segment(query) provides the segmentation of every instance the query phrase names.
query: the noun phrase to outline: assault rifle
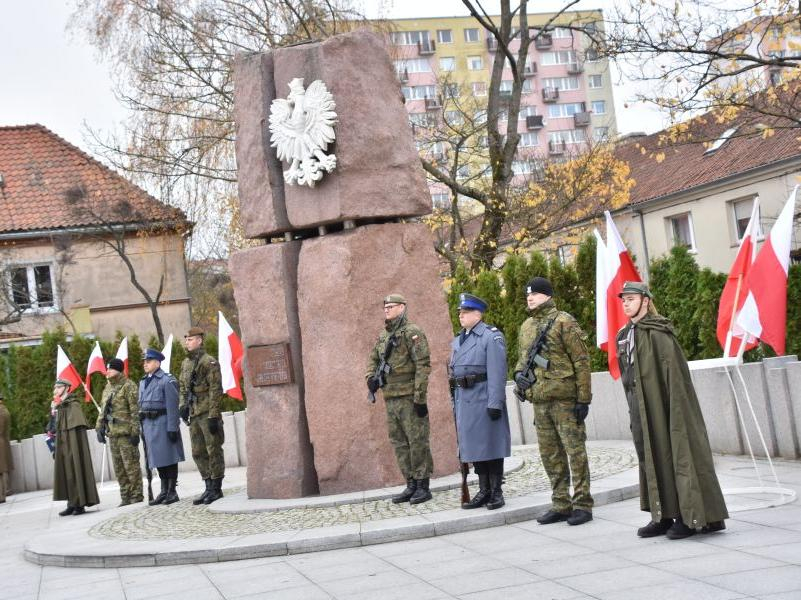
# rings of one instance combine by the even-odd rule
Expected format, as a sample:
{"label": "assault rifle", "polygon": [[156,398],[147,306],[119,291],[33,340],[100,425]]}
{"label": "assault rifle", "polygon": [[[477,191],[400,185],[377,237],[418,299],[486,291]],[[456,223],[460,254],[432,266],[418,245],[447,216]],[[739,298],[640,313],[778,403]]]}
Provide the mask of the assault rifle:
{"label": "assault rifle", "polygon": [[514,393],[520,402],[525,402],[525,391],[532,387],[536,382],[535,367],[539,367],[546,371],[549,367],[550,361],[542,356],[541,353],[545,345],[547,335],[555,320],[551,319],[528,350],[527,359],[522,374],[525,381],[522,385],[516,379],[516,384],[514,388]]}
{"label": "assault rifle", "polygon": [[[461,457],[459,453],[460,470],[461,476],[461,503],[466,504],[470,502],[470,496],[467,481],[469,473],[469,464],[461,461]],[[458,428],[455,411],[455,397],[456,379],[450,376],[449,381],[449,386],[453,410],[454,410],[454,423],[456,431],[457,450],[459,446],[459,437]]]}
{"label": "assault rifle", "polygon": [[193,363],[193,367],[185,394],[184,403],[180,414],[181,418],[188,427],[190,420],[191,408],[197,402],[197,397],[194,391],[197,375],[197,368],[200,357],[199,355]]}
{"label": "assault rifle", "polygon": [[395,334],[391,334],[388,339],[384,351],[381,356],[375,371],[371,377],[374,382],[375,390],[368,389],[368,400],[372,403],[376,402],[375,392],[379,389],[383,388],[386,383],[386,375],[391,372],[391,367],[388,362],[390,356],[392,351],[398,344]]}

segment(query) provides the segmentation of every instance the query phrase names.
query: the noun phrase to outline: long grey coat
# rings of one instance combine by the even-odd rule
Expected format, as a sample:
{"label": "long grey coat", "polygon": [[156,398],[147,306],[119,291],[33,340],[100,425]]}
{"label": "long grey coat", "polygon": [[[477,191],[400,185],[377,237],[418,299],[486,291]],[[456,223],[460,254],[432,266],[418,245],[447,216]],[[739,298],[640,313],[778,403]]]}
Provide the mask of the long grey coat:
{"label": "long grey coat", "polygon": [[[179,388],[177,380],[172,376],[159,369],[152,376],[152,381],[147,382],[148,376],[143,377],[139,384],[139,411],[150,411],[166,409],[167,413],[154,419],[142,419],[142,430],[147,446],[147,460],[149,468],[157,468],[171,465],[185,460],[179,424]],[[175,431],[179,434],[175,443],[169,441],[167,431]]]}
{"label": "long grey coat", "polygon": [[[461,462],[478,462],[511,456],[511,437],[505,399],[507,368],[505,340],[503,334],[496,328],[487,325],[482,321],[475,326],[461,345],[458,334],[452,342],[452,350],[449,367],[451,377],[460,377],[471,374],[487,374],[487,381],[475,383],[471,388],[456,387],[454,395],[454,408],[457,425],[460,458]],[[501,418],[493,422],[487,412],[487,408],[497,408],[503,411]]]}

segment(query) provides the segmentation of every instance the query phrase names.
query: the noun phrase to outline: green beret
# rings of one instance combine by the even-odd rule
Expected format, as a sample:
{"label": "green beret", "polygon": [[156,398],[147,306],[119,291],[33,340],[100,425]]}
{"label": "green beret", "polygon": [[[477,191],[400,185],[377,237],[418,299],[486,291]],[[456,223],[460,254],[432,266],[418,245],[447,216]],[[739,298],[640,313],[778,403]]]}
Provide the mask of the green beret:
{"label": "green beret", "polygon": [[407,303],[406,299],[400,294],[390,294],[383,299],[383,305],[392,304],[401,304],[406,305]]}
{"label": "green beret", "polygon": [[622,290],[617,296],[622,298],[623,294],[639,294],[653,299],[653,296],[649,289],[648,285],[646,283],[637,281],[628,281],[624,283]]}
{"label": "green beret", "polygon": [[203,329],[199,327],[191,327],[185,335],[185,337],[202,336],[204,336],[204,332],[205,333]]}

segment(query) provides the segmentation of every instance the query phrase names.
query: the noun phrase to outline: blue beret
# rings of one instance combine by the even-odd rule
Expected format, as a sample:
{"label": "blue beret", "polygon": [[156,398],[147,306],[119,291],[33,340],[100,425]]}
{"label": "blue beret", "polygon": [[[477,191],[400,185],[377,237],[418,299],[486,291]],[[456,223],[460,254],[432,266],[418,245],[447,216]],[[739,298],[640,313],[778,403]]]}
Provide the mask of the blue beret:
{"label": "blue beret", "polygon": [[165,356],[159,351],[152,348],[148,348],[145,353],[144,360],[156,360],[162,363],[165,359]]}
{"label": "blue beret", "polygon": [[471,294],[466,293],[462,293],[459,298],[460,302],[459,307],[461,309],[478,310],[485,313],[488,307],[486,302],[480,298]]}

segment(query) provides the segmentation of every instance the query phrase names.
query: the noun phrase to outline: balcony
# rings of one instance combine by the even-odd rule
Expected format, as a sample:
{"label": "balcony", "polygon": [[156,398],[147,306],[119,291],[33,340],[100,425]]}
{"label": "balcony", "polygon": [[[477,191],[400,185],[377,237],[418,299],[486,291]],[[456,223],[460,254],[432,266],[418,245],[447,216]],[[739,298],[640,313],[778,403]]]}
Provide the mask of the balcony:
{"label": "balcony", "polygon": [[401,83],[408,83],[409,79],[409,73],[407,69],[398,72],[398,78]]}
{"label": "balcony", "polygon": [[540,129],[544,126],[543,121],[543,115],[528,115],[526,118],[526,127],[528,131]]}
{"label": "balcony", "polygon": [[537,73],[537,63],[526,63],[523,72],[523,77],[534,77]]}
{"label": "balcony", "polygon": [[574,119],[574,127],[586,127],[590,125],[591,119],[591,112],[578,112],[573,115]]}
{"label": "balcony", "polygon": [[567,72],[572,75],[581,74],[583,71],[583,64],[579,62],[574,62],[572,63],[568,63],[567,68]]}
{"label": "balcony", "polygon": [[430,110],[437,110],[442,108],[442,103],[441,98],[437,96],[438,97],[428,97],[424,99],[425,105],[425,110],[429,111]]}
{"label": "balcony", "polygon": [[498,41],[494,36],[492,37],[488,37],[486,40],[489,53],[490,52],[497,52],[499,46]]}
{"label": "balcony", "polygon": [[417,46],[419,55],[433,55],[436,51],[436,42],[433,40],[425,40],[417,43]]}
{"label": "balcony", "polygon": [[542,90],[543,101],[547,103],[551,103],[556,102],[559,98],[559,88],[549,88],[547,87]]}
{"label": "balcony", "polygon": [[561,155],[565,153],[566,149],[566,143],[563,141],[549,141],[548,146],[549,154],[554,155]]}
{"label": "balcony", "polygon": [[547,49],[551,48],[553,44],[552,35],[548,33],[541,33],[535,38],[534,43],[536,49],[539,50]]}

